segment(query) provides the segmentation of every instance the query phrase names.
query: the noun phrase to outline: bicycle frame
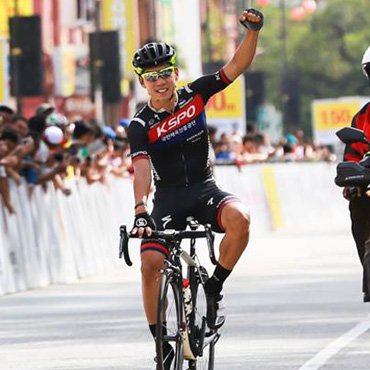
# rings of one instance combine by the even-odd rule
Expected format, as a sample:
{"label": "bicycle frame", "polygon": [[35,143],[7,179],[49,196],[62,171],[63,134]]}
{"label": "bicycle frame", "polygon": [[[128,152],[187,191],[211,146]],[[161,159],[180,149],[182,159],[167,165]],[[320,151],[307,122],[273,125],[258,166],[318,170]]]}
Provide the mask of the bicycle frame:
{"label": "bicycle frame", "polygon": [[[189,361],[189,365],[194,362],[194,366],[197,357],[203,357],[204,349],[209,346],[209,356],[212,356],[212,365],[208,368],[213,369],[214,346],[221,335],[215,330],[207,330],[206,317],[198,311],[197,303],[197,296],[198,292],[202,292],[203,288],[199,290],[200,285],[204,287],[205,282],[208,275],[205,269],[201,265],[196,253],[196,238],[206,238],[210,259],[214,265],[217,263],[214,251],[214,235],[209,225],[204,225],[204,231],[197,230],[200,225],[193,222],[187,222],[191,230],[178,231],[174,230],[157,231],[153,231],[151,238],[156,238],[165,239],[169,248],[169,255],[164,260],[166,267],[159,272],[165,276],[176,285],[176,289],[179,295],[178,301],[181,319],[184,324],[175,335],[162,335],[165,341],[177,343],[178,340],[182,340],[185,359]],[[190,282],[193,306],[193,310],[189,316],[185,316],[185,311],[183,291],[183,267],[182,260],[187,267],[187,276]],[[123,256],[128,266],[132,265],[128,249],[128,242],[130,238],[137,238],[137,235],[131,235],[127,233],[126,226],[120,226],[120,241],[119,258]],[[190,249],[189,253],[182,248],[181,243],[183,239],[190,239]],[[190,328],[185,323],[188,319],[190,324]],[[189,339],[189,335],[192,335],[190,343]],[[194,368],[190,365],[190,369]]]}

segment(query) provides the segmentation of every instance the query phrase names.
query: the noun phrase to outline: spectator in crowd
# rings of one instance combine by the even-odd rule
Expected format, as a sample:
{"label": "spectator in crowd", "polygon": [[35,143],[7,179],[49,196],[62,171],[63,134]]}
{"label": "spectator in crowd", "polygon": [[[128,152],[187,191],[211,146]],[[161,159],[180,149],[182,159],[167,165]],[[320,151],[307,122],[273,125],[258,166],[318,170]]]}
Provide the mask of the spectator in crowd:
{"label": "spectator in crowd", "polygon": [[45,118],[46,126],[56,126],[60,128],[61,130],[65,131],[68,125],[68,122],[67,117],[60,113],[54,111]]}
{"label": "spectator in crowd", "polygon": [[11,128],[17,132],[21,139],[25,139],[29,134],[28,120],[24,117],[20,116],[13,116],[13,118],[11,120]]}
{"label": "spectator in crowd", "polygon": [[86,146],[93,143],[96,138],[97,129],[92,125],[82,120],[74,122],[74,125],[72,137],[75,143],[79,143]]}
{"label": "spectator in crowd", "polygon": [[231,154],[232,152],[232,157],[233,159],[237,158],[242,154],[243,146],[243,141],[242,136],[240,133],[234,132],[230,137],[230,142],[229,147]]}
{"label": "spectator in crowd", "polygon": [[297,160],[297,156],[295,151],[296,145],[296,144],[291,141],[287,140],[283,147],[283,155],[281,159],[286,162],[293,161]]}
{"label": "spectator in crowd", "polygon": [[61,114],[48,104],[43,104],[37,108],[37,114],[29,119],[14,115],[12,110],[4,106],[0,109],[1,113],[0,138],[0,199],[9,213],[16,213],[11,201],[9,178],[19,186],[22,182],[28,184],[30,196],[35,186],[41,185],[46,192],[51,182],[56,189],[61,191],[66,195],[72,194],[65,181],[73,176],[77,182],[85,178],[88,183],[100,182],[105,184],[109,183],[109,173],[118,178],[129,176],[131,161],[128,154],[129,150],[125,129],[121,126],[116,129],[105,127],[101,129],[93,122],[80,121],[69,123],[66,117]]}
{"label": "spectator in crowd", "polygon": [[4,128],[8,125],[11,124],[11,121],[15,113],[13,109],[5,105],[0,105],[0,114],[2,125]]}
{"label": "spectator in crowd", "polygon": [[[305,140],[303,131],[299,130],[292,134],[288,134],[273,146],[270,142],[269,137],[266,133],[259,132],[249,127],[250,131],[242,137],[238,132],[231,133],[224,133],[220,135],[220,139],[212,142],[212,146],[216,156],[215,164],[245,164],[258,163],[268,161],[274,162],[279,161],[316,161],[320,160],[327,161],[335,161],[336,157],[327,146],[319,146],[314,144],[312,140]],[[216,132],[213,137],[217,137]]]}
{"label": "spectator in crowd", "polygon": [[7,156],[18,142],[18,135],[14,132],[4,130],[0,137],[0,194],[3,204],[10,214],[14,214],[15,211],[11,202],[11,197],[8,176],[9,170],[12,166],[11,162]]}
{"label": "spectator in crowd", "polygon": [[41,103],[37,108],[35,112],[36,117],[37,116],[40,116],[46,119],[47,117],[55,111],[55,109],[51,104],[44,102],[46,103]]}
{"label": "spectator in crowd", "polygon": [[9,128],[4,130],[1,135],[1,140],[5,141],[6,144],[9,151],[10,152],[15,149],[19,142],[19,136],[17,132],[17,131],[14,130]]}
{"label": "spectator in crowd", "polygon": [[[76,181],[85,181],[90,184],[98,183],[109,184],[110,175],[121,178],[132,175],[133,170],[129,154],[130,150],[126,131],[128,120],[121,119],[116,128],[106,126],[100,127],[96,122],[80,120],[69,123],[67,118],[48,103],[44,103],[37,107],[35,116],[29,119],[15,115],[12,108],[0,105],[0,200],[11,215],[16,212],[11,199],[10,185],[12,181],[17,185],[24,183],[28,186],[30,196],[36,186],[42,186],[46,192],[50,184],[66,195],[71,194],[67,181],[73,177]],[[328,147],[317,145],[313,142],[305,139],[301,130],[282,138],[273,148],[267,135],[254,129],[244,136],[236,130],[218,135],[216,127],[209,127],[210,149],[214,154],[211,162],[238,165],[256,163],[267,161],[298,161],[305,160],[316,161],[320,160],[333,161],[335,157]]]}
{"label": "spectator in crowd", "polygon": [[254,132],[256,133],[251,133],[244,136],[242,140],[242,148],[241,153],[239,159],[241,164],[256,163],[261,162],[267,160],[270,151],[270,147],[269,142],[265,137],[265,135]]}

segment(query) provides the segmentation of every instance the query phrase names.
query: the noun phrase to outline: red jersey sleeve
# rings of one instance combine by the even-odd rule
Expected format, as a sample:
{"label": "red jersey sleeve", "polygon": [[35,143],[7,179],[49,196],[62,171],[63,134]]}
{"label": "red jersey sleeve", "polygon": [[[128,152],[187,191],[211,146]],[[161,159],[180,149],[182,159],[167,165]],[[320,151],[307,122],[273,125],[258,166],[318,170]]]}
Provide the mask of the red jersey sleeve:
{"label": "red jersey sleeve", "polygon": [[[366,137],[369,139],[370,137],[370,101],[354,116],[352,120],[351,127],[359,129],[365,132]],[[351,144],[346,144],[344,154],[344,161],[353,161],[358,162],[363,158],[364,154],[368,152],[370,149],[368,145],[364,143],[355,143]]]}

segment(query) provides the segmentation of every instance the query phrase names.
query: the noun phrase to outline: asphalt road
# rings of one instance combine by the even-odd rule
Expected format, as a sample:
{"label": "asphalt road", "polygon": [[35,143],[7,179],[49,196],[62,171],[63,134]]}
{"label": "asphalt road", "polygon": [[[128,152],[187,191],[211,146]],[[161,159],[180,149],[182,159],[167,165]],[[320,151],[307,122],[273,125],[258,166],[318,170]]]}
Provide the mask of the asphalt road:
{"label": "asphalt road", "polygon": [[[370,370],[370,305],[362,304],[360,267],[352,240],[348,230],[332,230],[325,233],[274,233],[252,237],[250,245],[225,286],[225,302],[228,313],[227,321],[222,331],[222,336],[217,345],[217,370],[343,370]],[[138,256],[135,252],[133,268],[122,267],[105,275],[88,279],[75,284],[52,287],[0,297],[0,370],[143,370],[153,369],[154,347],[145,321],[141,300]],[[201,259],[206,260],[202,252]]]}

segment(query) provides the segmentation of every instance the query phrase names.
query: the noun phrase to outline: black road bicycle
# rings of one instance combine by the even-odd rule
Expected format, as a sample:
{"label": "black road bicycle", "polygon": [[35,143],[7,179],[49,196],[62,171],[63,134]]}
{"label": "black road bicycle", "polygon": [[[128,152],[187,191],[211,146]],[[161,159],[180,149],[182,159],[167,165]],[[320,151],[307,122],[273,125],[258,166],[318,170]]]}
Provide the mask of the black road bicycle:
{"label": "black road bicycle", "polygon": [[[165,370],[164,364],[163,348],[164,342],[169,342],[173,347],[175,354],[171,370],[182,370],[187,360],[189,370],[214,370],[215,345],[220,336],[217,330],[209,329],[206,322],[206,298],[203,285],[208,278],[207,270],[202,266],[196,253],[196,239],[205,238],[207,242],[210,260],[213,264],[217,263],[214,251],[214,235],[209,225],[202,226],[192,219],[188,219],[189,230],[179,231],[174,230],[154,231],[151,238],[157,238],[165,241],[169,248],[169,255],[165,260],[166,267],[161,271],[161,280],[158,295],[157,322],[162,324],[156,326],[156,346],[157,370]],[[120,226],[120,249],[119,258],[123,256],[127,265],[132,266],[129,254],[128,243],[130,238],[138,238],[127,232],[126,226]],[[190,249],[189,253],[181,246],[183,239],[190,239]],[[186,288],[188,284],[191,294],[191,298],[186,296]],[[183,274],[183,261],[187,268],[186,274]]]}

